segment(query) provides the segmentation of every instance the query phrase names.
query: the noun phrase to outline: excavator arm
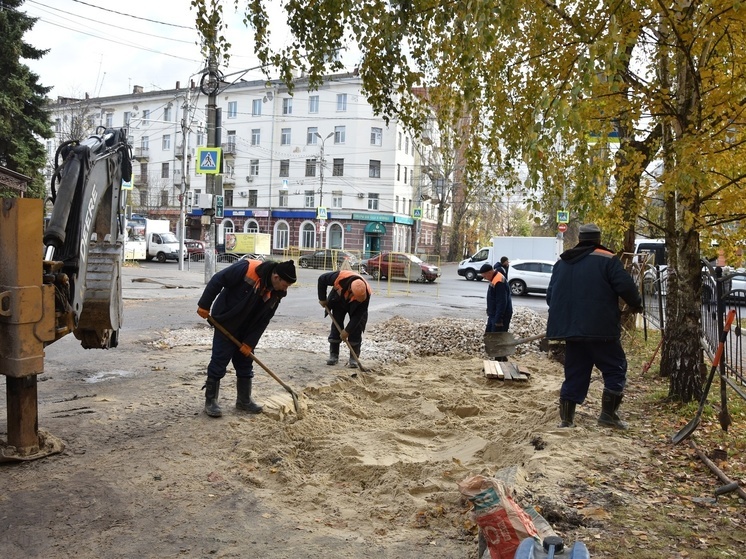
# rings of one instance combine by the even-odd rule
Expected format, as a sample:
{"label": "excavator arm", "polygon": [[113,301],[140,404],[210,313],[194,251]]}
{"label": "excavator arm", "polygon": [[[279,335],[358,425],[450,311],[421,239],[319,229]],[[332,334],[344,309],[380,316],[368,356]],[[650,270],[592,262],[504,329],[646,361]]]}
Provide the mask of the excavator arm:
{"label": "excavator arm", "polygon": [[55,285],[55,341],[72,332],[84,348],[109,348],[117,346],[122,319],[121,272],[124,237],[124,197],[122,193],[122,180],[130,182],[132,172],[131,149],[127,142],[127,131],[123,129],[102,129],[84,141],[64,143],[57,151],[52,186],[53,210],[44,234],[44,282]]}

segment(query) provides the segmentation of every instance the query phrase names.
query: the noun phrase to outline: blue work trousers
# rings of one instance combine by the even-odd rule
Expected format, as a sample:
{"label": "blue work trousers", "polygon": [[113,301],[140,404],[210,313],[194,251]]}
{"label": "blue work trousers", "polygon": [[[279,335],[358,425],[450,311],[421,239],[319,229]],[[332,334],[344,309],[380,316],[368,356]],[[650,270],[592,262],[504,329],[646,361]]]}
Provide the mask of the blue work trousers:
{"label": "blue work trousers", "polygon": [[228,364],[232,361],[235,369],[237,377],[248,378],[253,378],[254,374],[253,369],[253,360],[249,357],[244,356],[240,351],[239,347],[217,330],[214,331],[211,359],[207,369],[207,375],[212,378],[221,379],[225,376]]}
{"label": "blue work trousers", "polygon": [[560,399],[582,404],[587,396],[591,379],[591,375],[594,365],[601,371],[605,389],[619,394],[623,392],[626,383],[627,359],[619,339],[610,341],[567,341],[566,345],[564,370],[565,378],[561,388]]}

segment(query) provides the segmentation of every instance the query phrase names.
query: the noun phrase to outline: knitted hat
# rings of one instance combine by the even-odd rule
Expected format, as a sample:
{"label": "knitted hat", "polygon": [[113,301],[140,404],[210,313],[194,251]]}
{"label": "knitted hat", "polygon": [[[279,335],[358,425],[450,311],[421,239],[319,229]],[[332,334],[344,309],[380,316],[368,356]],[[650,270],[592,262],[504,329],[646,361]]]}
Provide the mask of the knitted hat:
{"label": "knitted hat", "polygon": [[276,272],[281,279],[291,284],[295,283],[297,279],[296,274],[294,262],[292,259],[287,261],[278,263],[275,267],[274,271]]}
{"label": "knitted hat", "polygon": [[480,274],[483,274],[487,272],[490,272],[494,271],[494,270],[493,266],[488,263],[484,263],[486,264],[483,264],[479,271]]}
{"label": "knitted hat", "polygon": [[592,242],[596,244],[600,244],[601,240],[601,232],[598,226],[593,223],[581,225],[579,229],[579,242]]}

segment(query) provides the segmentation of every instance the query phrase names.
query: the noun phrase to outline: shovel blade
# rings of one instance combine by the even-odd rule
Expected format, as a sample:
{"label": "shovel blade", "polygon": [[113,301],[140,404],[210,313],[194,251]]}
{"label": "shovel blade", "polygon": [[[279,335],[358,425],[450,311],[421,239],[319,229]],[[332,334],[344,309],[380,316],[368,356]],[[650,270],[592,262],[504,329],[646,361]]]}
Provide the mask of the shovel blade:
{"label": "shovel blade", "polygon": [[510,332],[490,332],[484,334],[485,353],[492,357],[506,357],[514,354],[516,350],[517,342],[516,338]]}
{"label": "shovel blade", "polygon": [[679,443],[689,438],[696,429],[700,421],[700,417],[698,414],[677,433],[672,437],[672,442],[674,445]]}

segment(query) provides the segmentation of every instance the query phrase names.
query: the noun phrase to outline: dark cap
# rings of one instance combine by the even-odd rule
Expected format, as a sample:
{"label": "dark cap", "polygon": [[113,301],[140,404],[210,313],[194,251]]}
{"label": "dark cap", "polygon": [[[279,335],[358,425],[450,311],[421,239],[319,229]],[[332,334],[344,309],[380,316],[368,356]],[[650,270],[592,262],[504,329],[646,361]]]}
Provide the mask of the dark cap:
{"label": "dark cap", "polygon": [[275,271],[281,279],[291,284],[295,283],[297,281],[295,267],[293,259],[287,261],[278,263],[275,267]]}
{"label": "dark cap", "polygon": [[479,271],[480,274],[485,274],[483,273],[494,271],[494,270],[493,266],[488,263],[484,263],[486,264],[483,264]]}
{"label": "dark cap", "polygon": [[601,232],[599,227],[593,223],[588,224],[580,225],[579,232],[579,242],[593,242],[600,245],[601,239]]}

